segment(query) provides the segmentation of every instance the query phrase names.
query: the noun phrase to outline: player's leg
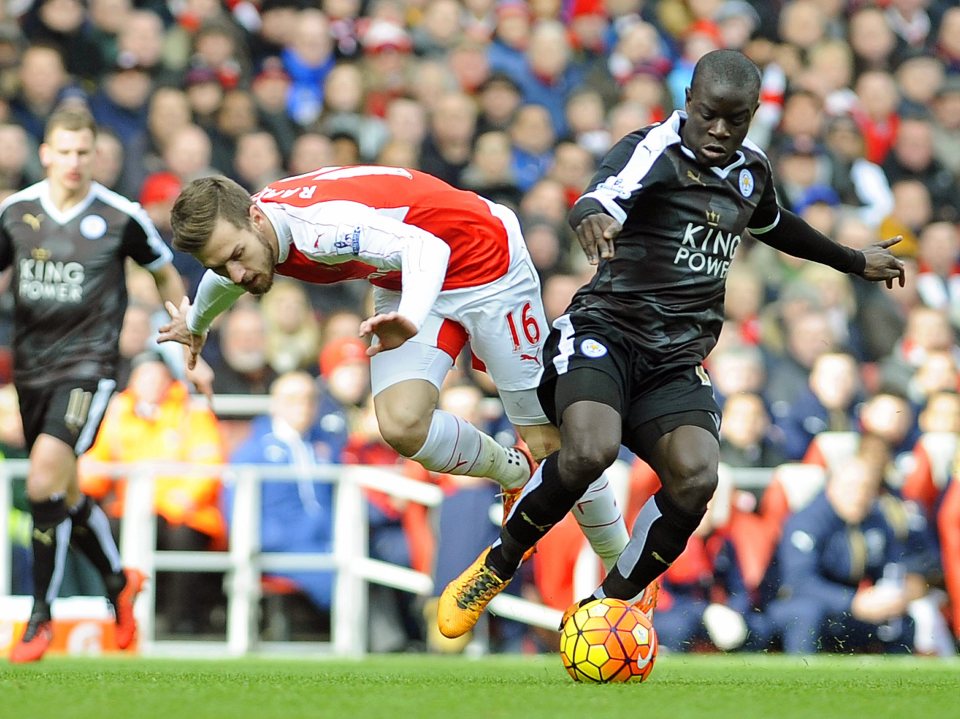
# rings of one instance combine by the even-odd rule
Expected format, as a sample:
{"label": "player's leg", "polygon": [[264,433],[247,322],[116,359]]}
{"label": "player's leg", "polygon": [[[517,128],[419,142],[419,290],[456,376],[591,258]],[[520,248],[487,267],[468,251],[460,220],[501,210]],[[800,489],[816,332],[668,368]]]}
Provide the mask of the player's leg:
{"label": "player's leg", "polygon": [[[706,507],[716,488],[719,451],[714,414],[703,411],[690,411],[661,418],[645,425],[644,432],[663,432],[646,457],[661,480],[662,488],[645,503],[635,521],[627,547],[593,596],[598,598],[606,596],[630,600],[639,597],[650,584],[662,574],[683,551],[689,538],[699,525],[706,511]],[[671,429],[666,423],[683,423]]]}
{"label": "player's leg", "polygon": [[32,550],[33,554],[33,607],[23,636],[13,648],[10,658],[15,663],[39,660],[43,656],[52,638],[51,606],[59,591],[65,568],[72,524],[67,505],[67,491],[75,460],[72,449],[57,438],[42,434],[33,439],[30,454],[30,466],[27,479],[27,494],[33,522]]}
{"label": "player's leg", "polygon": [[[27,490],[34,521],[34,615],[40,621],[49,620],[50,605],[59,592],[65,564],[67,548],[72,541],[89,558],[102,575],[109,599],[114,608],[117,624],[116,637],[118,646],[124,648],[129,645],[135,632],[132,603],[142,583],[142,575],[134,571],[126,572],[121,568],[119,553],[106,517],[94,501],[79,492],[76,458],[92,445],[115,385],[112,380],[79,380],[55,387],[24,414],[24,432],[31,450]],[[24,661],[41,658],[42,652],[35,656],[25,649],[19,656],[28,656]],[[31,390],[23,388],[24,402],[32,403]],[[127,581],[133,572],[136,582]],[[27,638],[33,624],[28,624]]]}
{"label": "player's leg", "polygon": [[[432,311],[418,335],[394,350],[379,353],[371,359],[371,380],[378,423],[383,439],[402,455],[415,460],[431,471],[490,478],[506,489],[522,486],[530,476],[530,465],[521,451],[501,445],[492,437],[465,420],[438,408],[439,388],[466,340],[466,332],[457,324]],[[374,294],[378,312],[391,311],[399,300],[399,293],[378,289]]]}
{"label": "player's leg", "polygon": [[[515,263],[505,277],[487,289],[475,301],[463,301],[456,309],[457,315],[469,333],[472,351],[482,362],[498,390],[507,416],[536,461],[540,462],[559,449],[561,438],[555,423],[549,420],[537,392],[543,376],[554,377],[559,371],[556,364],[569,366],[570,348],[559,348],[561,335],[571,346],[589,340],[589,336],[573,337],[573,319],[567,323],[568,334],[555,333],[552,343],[547,342],[548,327],[541,300],[539,280],[525,248],[521,247]],[[628,541],[629,536],[613,491],[606,477],[601,476],[593,482],[574,506],[573,513],[588,541],[607,569],[611,567]],[[516,503],[518,496],[505,496],[505,510]],[[576,361],[594,362],[599,359],[583,355],[582,349]],[[584,388],[582,397],[593,398],[592,392]],[[550,407],[551,416],[556,419],[555,407]]]}
{"label": "player's leg", "polygon": [[659,588],[658,578],[683,551],[689,538],[699,525],[718,482],[720,410],[715,400],[709,378],[701,366],[677,368],[670,374],[662,373],[647,385],[639,378],[635,395],[626,412],[626,445],[651,465],[661,481],[661,489],[644,504],[634,523],[629,543],[598,589],[580,604],[593,598],[612,597],[632,601],[651,619],[656,605]]}
{"label": "player's leg", "polygon": [[[592,484],[601,478],[603,471],[613,463],[619,453],[621,420],[618,408],[601,401],[578,399],[564,409],[561,427],[561,445],[558,451],[545,458],[528,484],[504,526],[500,539],[492,547],[487,563],[502,577],[512,576],[525,552],[569,512]],[[619,396],[619,391],[612,378],[601,372],[581,370],[565,376],[561,381],[561,387],[569,381],[576,382],[583,388],[590,384],[596,397]],[[610,391],[602,393],[603,383],[609,383]]]}
{"label": "player's leg", "polygon": [[[76,465],[74,461],[68,489],[68,504],[72,522],[71,543],[89,558],[102,577],[109,597],[114,600],[126,583],[118,548],[112,534],[108,518],[93,498],[81,493],[76,472]],[[103,380],[71,390],[64,416],[69,418],[63,428],[53,424],[47,426],[49,431],[58,433],[61,439],[71,443],[73,457],[79,457],[91,447],[96,437],[115,387],[114,380]]]}
{"label": "player's leg", "polygon": [[[613,566],[629,540],[629,535],[612,486],[605,472],[588,487],[572,508],[571,512],[592,548],[608,571]],[[552,424],[525,425],[514,422],[518,434],[531,450],[535,459],[541,460],[558,450],[561,442],[560,431]],[[515,490],[516,495],[509,504],[505,501],[505,512],[509,514],[522,494],[521,490]],[[533,450],[534,445],[539,449],[539,453]]]}
{"label": "player's leg", "polygon": [[[438,409],[439,391],[434,383],[418,379],[405,379],[377,392],[374,397],[374,404],[380,430],[384,440],[402,455],[416,461],[429,470],[441,473],[490,478],[507,489],[522,486],[530,476],[530,465],[518,449],[505,447],[464,419],[448,412]],[[409,358],[415,350],[438,357],[446,355],[435,348],[408,342],[398,349],[380,353],[373,358],[372,377],[376,386],[382,377],[376,360],[382,355],[386,361],[397,362],[389,356],[399,352]],[[449,358],[442,361],[449,365]]]}
{"label": "player's leg", "polygon": [[438,621],[441,633],[449,637],[460,636],[471,629],[490,600],[508,584],[526,552],[572,509],[588,488],[616,458],[619,452],[622,420],[620,414],[622,391],[610,374],[592,369],[581,369],[562,375],[557,383],[558,409],[562,407],[561,447],[542,462],[528,483],[502,529],[498,540],[463,573],[446,587],[439,602]]}

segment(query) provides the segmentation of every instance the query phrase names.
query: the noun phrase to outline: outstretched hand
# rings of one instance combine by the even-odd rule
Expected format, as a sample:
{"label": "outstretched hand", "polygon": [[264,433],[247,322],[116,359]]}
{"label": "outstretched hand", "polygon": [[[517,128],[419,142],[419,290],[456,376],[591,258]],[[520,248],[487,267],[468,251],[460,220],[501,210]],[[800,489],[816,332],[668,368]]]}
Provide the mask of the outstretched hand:
{"label": "outstretched hand", "polygon": [[396,312],[378,314],[363,321],[360,326],[360,336],[364,337],[375,333],[380,342],[367,348],[367,355],[372,357],[380,352],[397,348],[409,339],[416,335],[418,331],[416,326],[412,321]]}
{"label": "outstretched hand", "polygon": [[157,339],[159,343],[175,341],[188,348],[187,369],[192,371],[196,368],[198,358],[206,339],[206,333],[200,335],[192,333],[187,327],[186,318],[191,305],[189,298],[185,297],[181,301],[179,308],[169,301],[165,302],[165,306],[171,318],[170,322],[160,327]]}
{"label": "outstretched hand", "polygon": [[214,370],[202,357],[196,359],[194,368],[187,368],[185,375],[186,379],[192,383],[206,398],[212,407],[213,400],[213,392]]}
{"label": "outstretched hand", "polygon": [[904,263],[893,255],[888,249],[901,241],[903,236],[893,238],[872,244],[862,251],[866,260],[866,264],[861,276],[869,281],[885,281],[887,287],[892,289],[894,280],[898,280],[900,287],[904,287],[905,281]]}
{"label": "outstretched hand", "polygon": [[601,213],[595,213],[587,216],[576,226],[576,235],[589,263],[597,266],[599,259],[611,259],[614,255],[614,241],[622,229],[622,225],[609,215]]}

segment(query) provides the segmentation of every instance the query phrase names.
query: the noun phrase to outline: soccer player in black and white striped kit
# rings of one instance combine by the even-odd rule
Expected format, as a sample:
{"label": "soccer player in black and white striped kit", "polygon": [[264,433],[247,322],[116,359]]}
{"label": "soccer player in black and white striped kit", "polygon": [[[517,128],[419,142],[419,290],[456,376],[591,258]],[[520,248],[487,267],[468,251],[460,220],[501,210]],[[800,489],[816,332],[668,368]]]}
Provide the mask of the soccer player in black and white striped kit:
{"label": "soccer player in black and white striped kit", "polygon": [[527,550],[570,510],[586,488],[616,458],[621,442],[653,466],[663,486],[639,512],[629,543],[592,598],[611,597],[636,602],[650,615],[656,602],[657,577],[679,556],[704,514],[717,485],[720,414],[703,361],[717,341],[722,326],[725,279],[731,260],[747,232],[773,248],[873,281],[904,282],[903,265],[888,250],[898,239],[884,241],[861,251],[839,245],[778,204],[769,160],[746,136],[759,99],[760,71],[747,57],[737,51],[721,50],[706,54],[696,66],[684,108],[660,123],[629,133],[609,151],[590,184],[571,210],[569,219],[590,262],[598,265],[595,277],[577,292],[565,314],[555,320],[544,350],[544,371],[538,392],[546,415],[561,428],[561,449],[545,459],[526,486],[495,543],[443,591],[437,618],[441,632],[452,638],[468,632],[490,600],[506,586]]}

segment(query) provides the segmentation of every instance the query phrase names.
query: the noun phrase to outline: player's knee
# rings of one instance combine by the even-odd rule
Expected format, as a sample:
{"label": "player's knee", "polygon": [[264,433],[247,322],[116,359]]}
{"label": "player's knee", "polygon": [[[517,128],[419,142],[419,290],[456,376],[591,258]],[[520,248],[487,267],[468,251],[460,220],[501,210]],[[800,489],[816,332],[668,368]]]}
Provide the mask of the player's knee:
{"label": "player's knee", "polygon": [[400,454],[405,457],[410,457],[416,454],[423,446],[426,441],[429,428],[429,421],[424,422],[423,418],[412,414],[396,413],[390,413],[390,416],[379,418],[379,429],[384,441]]}
{"label": "player's knee", "polygon": [[716,443],[676,442],[671,445],[668,460],[668,474],[667,481],[671,489],[671,495],[679,506],[686,511],[696,513],[703,511],[715,492],[718,482],[719,447]]}
{"label": "player's knee", "polygon": [[585,489],[595,480],[616,460],[619,452],[619,446],[602,442],[576,441],[565,444],[561,447],[559,456],[561,476],[565,484],[576,484],[569,489]]}
{"label": "player's knee", "polygon": [[676,503],[684,510],[691,513],[699,513],[705,511],[708,503],[713,496],[717,486],[717,478],[715,472],[713,475],[705,474],[694,475],[680,484],[675,496]]}
{"label": "player's knee", "polygon": [[545,458],[559,449],[561,445],[559,431],[551,425],[531,425],[517,427],[518,432],[536,461],[540,462]]}

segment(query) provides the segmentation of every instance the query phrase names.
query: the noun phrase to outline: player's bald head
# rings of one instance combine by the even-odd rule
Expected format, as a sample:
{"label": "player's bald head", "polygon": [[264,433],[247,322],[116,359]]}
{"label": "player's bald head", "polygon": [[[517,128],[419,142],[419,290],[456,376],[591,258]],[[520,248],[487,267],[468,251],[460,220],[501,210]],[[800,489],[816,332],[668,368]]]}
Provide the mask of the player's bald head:
{"label": "player's bald head", "polygon": [[739,89],[750,97],[754,103],[759,99],[761,83],[761,74],[759,68],[740,51],[723,49],[707,53],[695,65],[691,83],[691,91],[695,94],[707,84]]}

